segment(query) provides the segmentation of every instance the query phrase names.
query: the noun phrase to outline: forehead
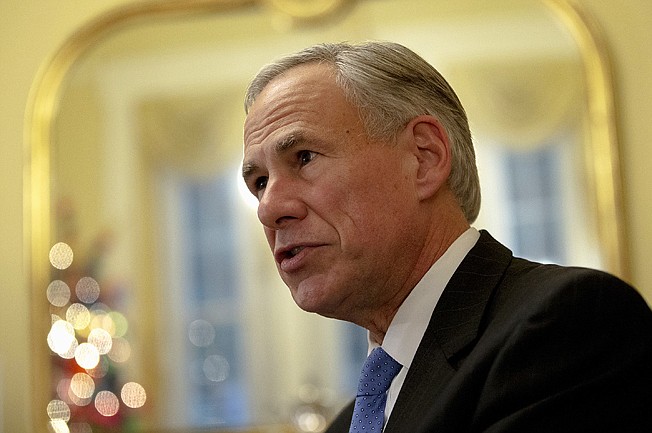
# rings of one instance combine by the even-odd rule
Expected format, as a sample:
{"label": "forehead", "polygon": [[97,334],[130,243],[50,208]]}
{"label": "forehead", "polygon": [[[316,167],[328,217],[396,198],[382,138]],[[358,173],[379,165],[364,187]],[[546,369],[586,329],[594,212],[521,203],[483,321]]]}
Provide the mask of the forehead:
{"label": "forehead", "polygon": [[291,127],[296,128],[309,128],[317,125],[326,126],[343,126],[347,123],[358,120],[357,111],[346,99],[343,92],[335,81],[335,74],[331,66],[315,63],[295,67],[274,78],[262,91],[251,106],[244,125],[244,136],[245,148],[251,145],[259,144],[278,132]]}

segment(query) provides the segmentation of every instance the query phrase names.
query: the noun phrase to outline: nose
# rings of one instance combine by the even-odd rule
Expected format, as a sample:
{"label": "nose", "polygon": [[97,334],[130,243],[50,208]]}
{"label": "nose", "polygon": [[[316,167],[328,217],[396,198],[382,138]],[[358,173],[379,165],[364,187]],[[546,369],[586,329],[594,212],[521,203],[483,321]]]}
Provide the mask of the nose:
{"label": "nose", "polygon": [[266,227],[273,230],[278,230],[289,224],[293,221],[305,218],[307,212],[305,203],[302,198],[302,188],[298,183],[290,179],[279,177],[273,178],[270,176],[258,205],[257,215],[262,224]]}

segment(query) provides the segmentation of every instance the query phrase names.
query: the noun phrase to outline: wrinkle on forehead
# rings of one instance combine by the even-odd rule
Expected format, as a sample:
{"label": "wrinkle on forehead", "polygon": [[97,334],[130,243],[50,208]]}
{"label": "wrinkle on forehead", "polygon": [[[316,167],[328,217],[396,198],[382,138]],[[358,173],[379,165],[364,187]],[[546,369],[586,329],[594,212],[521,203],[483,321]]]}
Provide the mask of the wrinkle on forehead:
{"label": "wrinkle on forehead", "polygon": [[[244,125],[244,136],[245,146],[262,142],[268,135],[280,126],[278,122],[290,122],[308,114],[307,107],[317,107],[312,102],[325,97],[332,98],[339,90],[332,67],[327,65],[312,63],[295,67],[274,78],[260,93],[251,106]],[[296,110],[297,105],[301,107],[302,112]]]}

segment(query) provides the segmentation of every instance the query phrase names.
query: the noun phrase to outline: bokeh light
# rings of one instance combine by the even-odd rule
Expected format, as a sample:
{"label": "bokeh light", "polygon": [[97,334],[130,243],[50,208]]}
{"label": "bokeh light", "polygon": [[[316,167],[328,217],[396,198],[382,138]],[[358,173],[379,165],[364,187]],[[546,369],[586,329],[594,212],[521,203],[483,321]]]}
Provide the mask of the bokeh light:
{"label": "bokeh light", "polygon": [[120,363],[126,362],[130,358],[131,352],[131,347],[129,343],[126,339],[122,338],[114,338],[113,343],[111,349],[108,354],[109,358],[115,362]]}
{"label": "bokeh light", "polygon": [[88,405],[90,404],[92,400],[92,396],[90,397],[83,398],[78,396],[70,389],[68,395],[68,397],[73,404],[79,407],[83,407]]}
{"label": "bokeh light", "polygon": [[68,378],[63,378],[57,383],[56,390],[57,396],[62,400],[68,403],[70,399],[68,395],[70,388],[70,384],[71,380]]}
{"label": "bokeh light", "polygon": [[[94,427],[85,420],[88,409],[79,408],[92,404],[99,414],[110,418],[119,412],[121,404],[115,388],[117,380],[112,375],[107,378],[112,362],[125,363],[131,356],[131,345],[125,338],[129,325],[125,316],[99,301],[101,289],[98,281],[88,275],[78,279],[74,296],[67,282],[75,276],[76,268],[72,273],[64,274],[58,279],[51,281],[46,290],[46,297],[52,308],[50,312],[50,330],[47,337],[48,345],[53,352],[65,359],[74,359],[77,366],[64,362],[54,383],[57,398],[48,403],[49,430],[53,433],[93,433]],[[138,409],[144,405],[147,397],[143,386],[135,382],[128,382],[121,388],[120,397],[125,406]],[[73,251],[67,243],[59,242],[50,249],[49,258],[53,267],[63,271],[73,264]]]}
{"label": "bokeh light", "polygon": [[92,369],[98,365],[100,356],[99,352],[97,348],[88,342],[79,344],[79,345],[75,351],[75,359],[78,365],[85,369]]}
{"label": "bokeh light", "polygon": [[110,350],[112,346],[112,338],[110,334],[105,330],[101,328],[96,328],[91,330],[86,341],[91,344],[97,348],[100,355],[107,354]]}
{"label": "bokeh light", "polygon": [[92,315],[90,326],[92,328],[98,328],[103,329],[108,332],[112,336],[116,337],[116,327],[114,322],[110,315],[104,310],[96,307],[91,309],[91,317]]}
{"label": "bokeh light", "polygon": [[71,292],[69,286],[64,282],[60,280],[54,280],[49,284],[47,289],[46,294],[48,300],[53,306],[58,307],[62,307],[66,305],[70,300]]}
{"label": "bokeh light", "polygon": [[78,303],[72,303],[68,308],[66,312],[66,320],[72,325],[74,329],[79,330],[86,328],[89,324],[91,319],[90,313],[87,307],[82,304]]}
{"label": "bokeh light", "polygon": [[121,393],[121,398],[125,405],[131,408],[138,408],[142,407],[145,403],[146,399],[146,393],[144,388],[139,384],[135,382],[130,382],[125,384],[122,388]]}
{"label": "bokeh light", "polygon": [[91,398],[95,390],[95,384],[91,376],[85,373],[76,373],[72,378],[70,384],[70,389],[73,394],[78,397],[84,399]]}
{"label": "bokeh light", "polygon": [[115,415],[119,409],[119,400],[115,394],[106,390],[98,392],[95,398],[95,407],[98,412],[102,415],[108,417]]}
{"label": "bokeh light", "polygon": [[100,361],[99,361],[98,365],[91,369],[86,369],[86,372],[91,376],[96,379],[103,378],[108,373],[109,369],[109,360],[105,357],[100,357]]}
{"label": "bokeh light", "polygon": [[78,299],[82,302],[87,304],[91,304],[95,302],[99,298],[100,292],[100,286],[98,282],[94,279],[90,277],[82,277],[76,285],[75,290]]}
{"label": "bokeh light", "polygon": [[306,411],[297,415],[295,418],[295,422],[299,428],[300,431],[305,432],[323,432],[327,425],[326,419],[322,414],[313,412]]}
{"label": "bokeh light", "polygon": [[128,322],[126,318],[122,313],[116,311],[112,311],[108,313],[108,320],[110,319],[113,325],[113,332],[111,335],[114,337],[124,337],[127,332],[128,328]]}
{"label": "bokeh light", "polygon": [[52,351],[60,355],[67,353],[76,342],[75,332],[73,326],[69,323],[63,320],[57,320],[52,325],[47,338],[48,345]]}
{"label": "bokeh light", "polygon": [[73,252],[70,246],[63,242],[59,242],[52,246],[49,253],[49,259],[52,266],[56,268],[61,270],[66,269],[72,264],[73,260]]}
{"label": "bokeh light", "polygon": [[72,359],[75,357],[75,353],[79,344],[77,340],[75,339],[74,339],[68,350],[66,352],[58,353],[59,356],[64,359]]}
{"label": "bokeh light", "polygon": [[219,355],[212,355],[207,357],[204,361],[203,366],[203,371],[206,377],[211,381],[215,382],[219,382],[223,381],[227,379],[229,374],[230,368],[228,361],[223,356]]}
{"label": "bokeh light", "polygon": [[215,329],[212,324],[205,320],[200,319],[192,322],[189,326],[189,330],[188,332],[189,338],[192,344],[198,347],[205,347],[210,346],[213,342],[215,338]]}
{"label": "bokeh light", "polygon": [[61,420],[67,422],[70,418],[71,412],[69,407],[63,400],[54,399],[49,402],[47,406],[47,413],[48,417],[52,420]]}
{"label": "bokeh light", "polygon": [[70,430],[67,423],[63,420],[58,419],[56,420],[52,420],[49,422],[50,430],[53,433],[70,433]]}

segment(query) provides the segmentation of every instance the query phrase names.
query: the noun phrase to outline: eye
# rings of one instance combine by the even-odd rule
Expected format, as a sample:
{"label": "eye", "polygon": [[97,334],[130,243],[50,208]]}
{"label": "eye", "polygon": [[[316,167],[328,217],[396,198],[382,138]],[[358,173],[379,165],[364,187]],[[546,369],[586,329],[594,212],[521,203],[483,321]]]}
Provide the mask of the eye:
{"label": "eye", "polygon": [[256,192],[260,191],[266,187],[268,179],[265,175],[260,177],[256,178],[254,182],[254,192]]}
{"label": "eye", "polygon": [[309,163],[317,156],[316,152],[306,150],[302,150],[297,154],[299,162],[301,165],[305,165]]}

